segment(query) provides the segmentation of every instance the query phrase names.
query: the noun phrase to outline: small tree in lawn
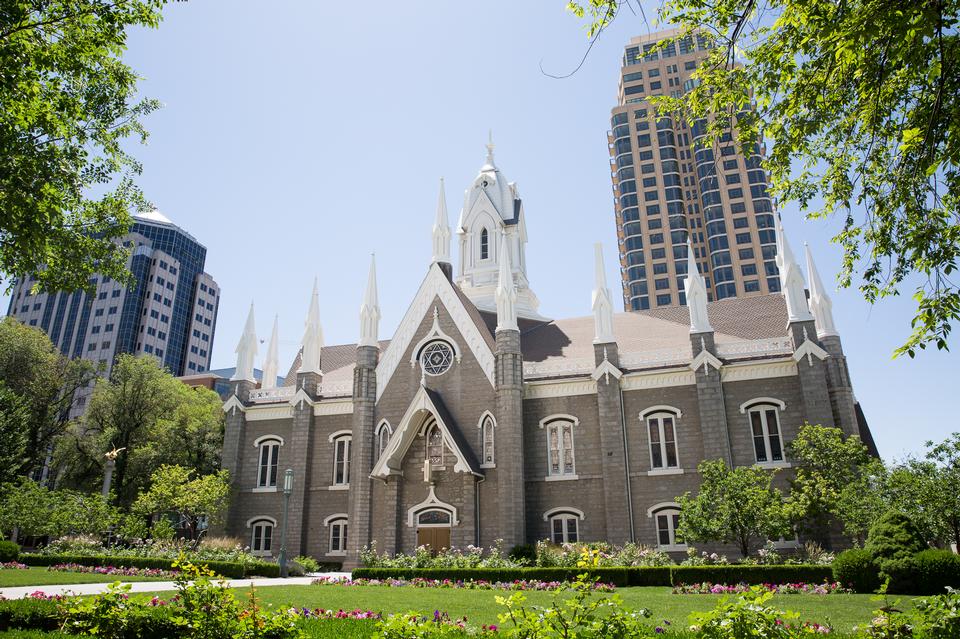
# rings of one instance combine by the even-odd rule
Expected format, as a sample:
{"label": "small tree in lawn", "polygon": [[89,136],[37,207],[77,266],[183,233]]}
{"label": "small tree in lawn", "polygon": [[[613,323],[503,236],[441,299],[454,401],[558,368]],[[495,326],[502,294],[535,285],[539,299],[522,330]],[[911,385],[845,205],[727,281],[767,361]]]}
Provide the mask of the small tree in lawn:
{"label": "small tree in lawn", "polygon": [[186,522],[191,539],[196,539],[199,521],[205,517],[209,523],[219,521],[225,512],[228,504],[229,490],[229,473],[225,469],[213,474],[193,477],[195,471],[179,466],[163,465],[152,474],[150,489],[140,494],[133,506],[133,512],[145,516],[150,516],[170,512],[176,513],[182,522]]}
{"label": "small tree in lawn", "polygon": [[703,461],[697,468],[701,478],[700,490],[695,497],[687,493],[677,499],[680,506],[680,533],[686,540],[737,544],[744,557],[748,556],[751,548],[769,539],[777,539],[790,533],[790,524],[782,493],[772,486],[773,472],[752,466],[730,469],[723,460]]}

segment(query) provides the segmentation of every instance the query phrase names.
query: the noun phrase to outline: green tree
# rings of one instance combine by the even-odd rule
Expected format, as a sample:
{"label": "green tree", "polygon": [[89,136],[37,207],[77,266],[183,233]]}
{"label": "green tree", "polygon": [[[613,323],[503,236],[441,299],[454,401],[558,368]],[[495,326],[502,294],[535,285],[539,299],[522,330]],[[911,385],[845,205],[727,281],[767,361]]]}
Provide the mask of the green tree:
{"label": "green tree", "polygon": [[926,442],[928,450],[924,459],[908,459],[891,473],[890,491],[896,507],[907,514],[923,532],[925,538],[942,547],[948,547],[952,543],[960,546],[960,433],[954,433],[938,445],[931,441]]}
{"label": "green tree", "polygon": [[[652,99],[659,113],[676,114],[707,133],[707,145],[716,147],[731,135],[751,157],[762,139],[770,149],[763,166],[770,172],[772,192],[782,201],[796,201],[809,218],[840,215],[844,228],[833,238],[845,251],[839,282],[848,287],[859,272],[860,290],[869,303],[898,293],[900,286],[915,286],[916,310],[910,335],[896,353],[910,355],[932,343],[945,350],[951,326],[960,316],[960,292],[955,276],[960,254],[960,33],[958,29],[958,1],[879,3],[866,0],[730,0],[722,3],[703,0],[662,0],[658,21],[679,28],[670,45],[696,34],[707,36],[715,47],[694,75],[697,85],[681,96]],[[618,14],[623,0],[590,0],[568,4],[575,14],[587,17],[592,38]]]}
{"label": "green tree", "polygon": [[[9,393],[13,393],[17,398],[7,395],[2,398],[4,415],[1,419],[12,427],[19,423],[23,427],[21,410],[26,411],[25,441],[16,451],[11,467],[3,469],[5,475],[19,475],[41,466],[55,440],[68,429],[70,410],[74,405],[77,392],[96,378],[97,368],[92,362],[80,359],[70,361],[60,353],[43,331],[25,325],[12,317],[0,319],[0,381]],[[10,433],[14,446],[20,438]]]}
{"label": "green tree", "polygon": [[831,520],[839,521],[848,535],[862,543],[871,524],[888,507],[883,492],[886,474],[882,462],[871,456],[866,447],[857,436],[845,437],[840,429],[817,425],[803,424],[796,438],[788,446],[790,457],[798,461],[798,467],[792,480],[788,504],[793,520],[809,532],[825,536]]}
{"label": "green tree", "polygon": [[0,484],[11,482],[17,477],[23,474],[26,454],[28,433],[30,426],[30,412],[28,403],[21,397],[7,388],[4,383],[0,380]]}
{"label": "green tree", "polygon": [[919,528],[910,516],[897,510],[890,510],[879,518],[870,529],[867,542],[864,548],[880,565],[882,570],[887,562],[908,558],[916,553],[929,548]]}
{"label": "green tree", "polygon": [[132,508],[133,513],[146,517],[172,512],[178,515],[181,522],[185,523],[192,539],[196,537],[200,520],[205,519],[210,523],[219,523],[227,509],[230,490],[228,471],[222,470],[213,474],[196,476],[193,470],[179,466],[163,465],[151,475],[149,489],[139,495]]}
{"label": "green tree", "polygon": [[677,498],[680,508],[680,533],[684,539],[692,541],[719,542],[736,544],[744,557],[748,557],[751,549],[769,539],[777,539],[790,533],[790,522],[782,493],[771,485],[775,473],[753,466],[730,468],[721,460],[703,461],[698,467],[701,483],[698,494],[694,497],[688,492]]}
{"label": "green tree", "polygon": [[145,489],[152,473],[163,464],[180,464],[207,474],[216,468],[222,443],[223,415],[215,393],[206,389],[192,390],[178,380],[153,357],[123,354],[118,356],[109,379],[101,379],[97,383],[82,421],[74,426],[58,448],[57,461],[64,466],[64,480],[66,484],[90,490],[98,489],[103,476],[104,454],[116,448],[123,449],[117,457],[112,486],[118,505],[125,509],[132,504],[141,490]]}
{"label": "green tree", "polygon": [[111,240],[125,232],[130,222],[129,208],[148,206],[133,180],[142,167],[124,150],[124,141],[133,136],[146,140],[141,118],[160,106],[157,101],[137,99],[137,74],[121,61],[130,26],[156,27],[160,22],[163,0],[8,0],[0,9],[0,69],[4,69],[0,90],[0,240],[0,272],[12,277],[34,276],[44,290],[70,290],[83,288],[94,273],[126,278],[127,251]]}
{"label": "green tree", "polygon": [[89,494],[68,490],[47,490],[30,479],[22,478],[19,482],[4,484],[0,493],[0,531],[15,532],[20,536],[49,536],[55,538],[70,534],[100,534],[118,522],[118,512],[98,494]]}

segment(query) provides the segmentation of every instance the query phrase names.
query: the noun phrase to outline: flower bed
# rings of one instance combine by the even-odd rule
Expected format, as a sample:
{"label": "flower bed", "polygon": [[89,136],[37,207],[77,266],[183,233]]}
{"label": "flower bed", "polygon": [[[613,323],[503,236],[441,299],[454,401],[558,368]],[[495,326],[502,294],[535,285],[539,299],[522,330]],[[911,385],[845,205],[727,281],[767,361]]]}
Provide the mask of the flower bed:
{"label": "flower bed", "polygon": [[[321,577],[311,581],[312,585],[367,586],[375,586],[433,588],[477,590],[532,591],[554,591],[570,588],[570,583],[565,581],[516,580],[508,582],[477,580],[430,579],[419,577],[411,579],[373,579],[361,578],[350,580],[325,577]],[[596,582],[591,585],[592,589],[599,592],[611,592],[615,589],[615,585],[611,583]]]}
{"label": "flower bed", "polygon": [[7,570],[25,570],[30,568],[25,564],[14,561],[10,562],[0,563],[0,570],[6,569]]}
{"label": "flower bed", "polygon": [[[813,594],[817,595],[836,594],[849,594],[855,591],[844,587],[838,582],[827,582],[820,584],[801,583],[771,584],[760,584],[759,586],[777,594]],[[672,594],[736,594],[745,593],[751,591],[751,586],[744,584],[729,585],[706,582],[689,584],[676,584],[672,590]]]}
{"label": "flower bed", "polygon": [[49,566],[46,570],[56,572],[69,572],[95,574],[125,576],[150,577],[162,577],[175,578],[180,572],[176,570],[167,570],[156,568],[144,568],[117,566],[93,566],[83,565],[76,563],[65,563]]}
{"label": "flower bed", "polygon": [[346,611],[342,609],[335,610],[318,608],[314,609],[302,608],[294,608],[287,609],[289,613],[306,619],[340,619],[363,620],[369,619],[376,620],[381,619],[381,613],[368,610],[355,609]]}
{"label": "flower bed", "polygon": [[[29,566],[49,566],[61,564],[76,564],[86,566],[114,566],[171,571],[176,560],[156,557],[61,555],[33,554],[22,554],[20,559]],[[276,577],[280,574],[278,564],[260,561],[244,562],[230,562],[201,559],[188,555],[188,559],[208,567],[219,575],[228,578],[242,578],[251,576]]]}

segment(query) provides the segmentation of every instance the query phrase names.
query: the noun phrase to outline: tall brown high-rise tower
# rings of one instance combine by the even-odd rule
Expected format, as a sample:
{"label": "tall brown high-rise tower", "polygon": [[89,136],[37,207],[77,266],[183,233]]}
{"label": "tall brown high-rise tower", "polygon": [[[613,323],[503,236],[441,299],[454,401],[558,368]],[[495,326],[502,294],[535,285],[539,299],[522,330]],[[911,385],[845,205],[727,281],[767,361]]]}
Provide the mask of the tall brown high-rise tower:
{"label": "tall brown high-rise tower", "polygon": [[664,31],[632,39],[626,48],[622,63],[617,106],[612,110],[609,143],[624,302],[627,311],[685,304],[683,280],[686,276],[687,238],[691,240],[711,301],[779,291],[773,208],[767,189],[767,178],[759,163],[763,149],[757,144],[752,155],[746,158],[729,135],[713,147],[704,144],[704,123],[695,123],[692,128],[670,116],[658,118],[649,98],[661,95],[679,96],[695,86],[694,72],[712,45],[704,36],[689,37],[655,52],[655,43],[677,32]]}

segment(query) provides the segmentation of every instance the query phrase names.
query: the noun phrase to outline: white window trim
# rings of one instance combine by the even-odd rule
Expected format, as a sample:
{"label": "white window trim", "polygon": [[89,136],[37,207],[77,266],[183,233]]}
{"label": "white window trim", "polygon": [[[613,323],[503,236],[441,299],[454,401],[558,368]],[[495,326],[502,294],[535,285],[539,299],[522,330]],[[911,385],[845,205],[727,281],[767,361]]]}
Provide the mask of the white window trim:
{"label": "white window trim", "polygon": [[[678,420],[681,414],[678,410],[674,413],[669,407],[661,406],[657,410],[649,409],[642,414],[648,442],[648,458],[651,470],[647,474],[682,474],[682,464],[680,463],[678,425]],[[674,450],[677,462],[676,466],[672,467],[666,465],[660,467],[654,466],[653,453],[653,443],[650,439],[649,429],[651,419],[658,418],[658,426],[660,437],[660,445],[661,458],[665,465],[667,462],[667,453],[663,420],[661,416],[671,417],[673,421]]]}
{"label": "white window trim", "polygon": [[279,469],[279,449],[285,445],[281,437],[273,435],[264,435],[255,440],[255,447],[257,450],[256,464],[257,470],[257,475],[254,492],[276,492],[277,488],[277,483],[271,485],[262,483],[264,466],[261,462],[263,453],[263,448],[267,446],[272,446],[276,445],[277,451],[277,482],[279,483],[280,476]]}
{"label": "white window trim", "polygon": [[[779,403],[760,402],[754,402],[745,410],[741,405],[741,412],[745,412],[750,436],[750,440],[754,455],[755,461],[754,465],[763,468],[770,469],[787,468],[792,467],[786,458],[786,449],[784,440],[782,423],[779,418],[782,408],[777,408],[784,403],[772,400]],[[772,450],[770,442],[770,433],[765,409],[773,407],[776,411],[778,434],[780,442],[780,452],[782,459],[778,461],[773,459]],[[759,413],[760,417],[766,455],[766,461],[756,460],[755,438],[751,415],[755,412]]]}
{"label": "white window trim", "polygon": [[675,468],[657,468],[646,472],[646,476],[660,476],[681,475],[685,473],[684,469],[679,467]]}
{"label": "white window trim", "polygon": [[578,516],[580,520],[585,520],[585,513],[579,509],[571,507],[556,507],[543,512],[543,521],[548,521],[554,516],[562,514],[569,514]]}
{"label": "white window trim", "polygon": [[[566,522],[570,520],[577,522],[584,520],[582,512],[578,510],[561,508],[562,509],[554,509],[556,512],[546,518],[549,527],[550,541],[556,543],[554,540],[554,522],[558,520],[563,521],[563,540],[559,543],[574,543],[569,540],[569,527]],[[577,542],[580,542],[582,538],[580,524],[576,523]]]}
{"label": "white window trim", "polygon": [[424,423],[422,431],[422,435],[424,439],[424,447],[425,459],[430,459],[430,435],[433,430],[437,430],[440,434],[441,438],[440,464],[435,464],[431,463],[431,469],[436,470],[445,470],[446,454],[446,443],[443,430],[440,426],[436,418],[428,418]]}
{"label": "white window trim", "polygon": [[[393,430],[389,423],[385,418],[378,425],[375,431],[375,444],[378,452],[377,456],[378,460],[389,448],[390,439],[393,434]],[[380,450],[380,440],[384,430],[388,433],[386,446],[384,446],[383,450]]]}
{"label": "white window trim", "polygon": [[[273,538],[277,528],[277,521],[274,517],[260,515],[252,517],[246,521],[246,527],[251,529],[250,536],[250,546],[252,555],[260,557],[268,557],[272,556],[273,542]],[[257,524],[268,524],[272,527],[271,534],[271,550],[253,550],[253,537]]]}
{"label": "white window trim", "polygon": [[257,448],[263,443],[272,440],[277,441],[281,446],[285,446],[285,442],[284,438],[278,435],[271,434],[267,434],[259,437],[253,441],[253,447]]}
{"label": "white window trim", "polygon": [[776,398],[768,397],[757,397],[744,402],[738,407],[741,414],[746,413],[748,409],[751,409],[760,404],[771,404],[777,406],[781,411],[785,409],[786,405],[783,401]]}
{"label": "white window trim", "polygon": [[[434,311],[433,324],[428,332],[415,346],[411,351],[410,362],[411,368],[415,368],[420,362],[420,357],[423,350],[430,342],[437,341],[445,341],[451,348],[454,355],[454,364],[460,364],[462,357],[462,352],[456,340],[442,330],[439,325],[439,313],[438,306],[434,305]],[[451,364],[451,368],[440,375],[442,375],[450,371],[453,367]]]}
{"label": "white window trim", "polygon": [[431,484],[427,498],[423,501],[411,507],[407,512],[407,523],[408,527],[413,528],[417,526],[417,515],[423,511],[432,510],[442,510],[451,513],[451,521],[450,528],[460,525],[457,515],[457,508],[451,504],[443,502],[436,497],[435,492],[435,487]]}
{"label": "white window trim", "polygon": [[681,410],[673,406],[667,405],[656,405],[649,407],[639,413],[639,418],[641,421],[645,421],[647,417],[656,413],[670,413],[674,415],[678,418],[682,417],[682,413]]}
{"label": "white window trim", "polygon": [[345,436],[352,436],[352,430],[347,429],[343,429],[331,433],[328,437],[328,442],[332,444],[335,440]]}
{"label": "white window trim", "polygon": [[497,426],[495,416],[487,409],[480,417],[478,424],[478,428],[480,432],[480,447],[481,459],[485,458],[485,452],[484,447],[485,445],[483,427],[485,420],[489,418],[492,424],[492,432],[494,451],[493,458],[495,460],[491,463],[481,463],[479,468],[486,469],[491,469],[496,468],[496,430]]}
{"label": "white window trim", "polygon": [[[547,452],[547,474],[544,481],[558,481],[575,480],[579,479],[576,469],[576,439],[574,430],[579,424],[579,419],[573,415],[565,414],[555,414],[544,418],[539,423],[539,428],[546,430],[547,436],[545,441]],[[554,422],[566,422],[571,424],[571,455],[573,463],[573,473],[568,473],[550,474],[551,464],[550,437],[549,431]],[[562,444],[562,436],[557,439]]]}
{"label": "white window trim", "polygon": [[[414,522],[416,527],[421,528],[451,528],[455,519],[454,513],[447,508],[438,506],[419,509],[414,516]],[[450,517],[450,523],[446,524],[425,524],[419,522],[419,518],[422,514],[433,511],[445,513]]]}
{"label": "white window trim", "polygon": [[652,517],[654,522],[654,529],[656,537],[656,546],[658,550],[669,552],[678,552],[685,551],[689,545],[685,543],[660,544],[658,515],[667,515],[668,529],[673,540],[676,541],[676,530],[673,523],[672,515],[681,513],[679,506],[674,507],[668,506],[664,506],[658,508],[654,507],[648,510],[648,517]]}
{"label": "white window trim", "polygon": [[349,481],[339,483],[336,481],[337,467],[337,452],[341,441],[346,441],[345,449],[344,474],[345,478],[349,478],[352,469],[350,468],[352,451],[352,431],[346,430],[342,430],[332,434],[329,440],[333,445],[334,460],[333,458],[331,482],[328,490],[349,490],[350,485]]}
{"label": "white window trim", "polygon": [[331,556],[345,556],[347,542],[345,534],[340,537],[344,548],[339,550],[332,550],[333,533],[334,527],[341,524],[345,526],[349,524],[347,514],[341,512],[340,514],[332,515],[324,519],[324,526],[329,528],[328,535],[328,543],[326,555]]}

